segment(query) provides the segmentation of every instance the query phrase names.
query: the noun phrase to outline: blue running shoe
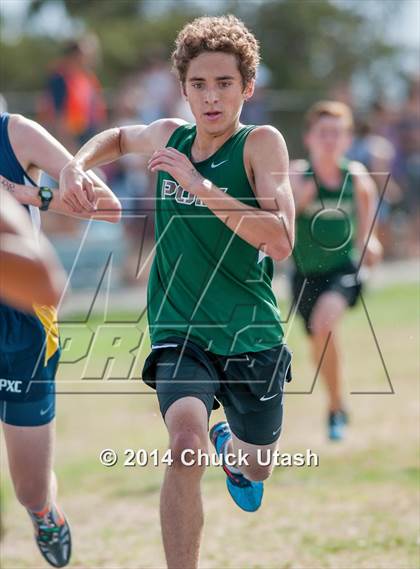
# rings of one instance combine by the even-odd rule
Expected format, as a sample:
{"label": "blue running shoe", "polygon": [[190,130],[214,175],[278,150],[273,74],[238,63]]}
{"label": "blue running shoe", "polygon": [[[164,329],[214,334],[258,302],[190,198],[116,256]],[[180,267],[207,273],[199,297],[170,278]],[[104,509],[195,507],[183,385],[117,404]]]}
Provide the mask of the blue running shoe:
{"label": "blue running shoe", "polygon": [[[226,482],[229,493],[236,504],[243,510],[247,512],[254,512],[259,509],[262,501],[264,487],[262,482],[249,481],[241,472],[232,472],[226,464],[223,464],[223,469],[227,475]],[[225,446],[232,437],[228,423],[223,421],[214,425],[209,433],[210,439],[216,450],[217,454],[223,455]]]}
{"label": "blue running shoe", "polygon": [[342,410],[337,411],[329,413],[328,422],[328,431],[329,439],[333,441],[339,441],[343,439],[345,432],[345,428],[348,423],[348,417],[346,412]]}

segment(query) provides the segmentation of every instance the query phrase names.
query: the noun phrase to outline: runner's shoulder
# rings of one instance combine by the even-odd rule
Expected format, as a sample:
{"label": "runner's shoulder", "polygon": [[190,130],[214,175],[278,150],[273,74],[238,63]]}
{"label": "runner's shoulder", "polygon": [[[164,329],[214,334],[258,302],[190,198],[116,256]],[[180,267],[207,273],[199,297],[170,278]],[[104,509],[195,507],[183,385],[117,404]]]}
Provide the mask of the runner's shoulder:
{"label": "runner's shoulder", "polygon": [[305,174],[308,170],[310,165],[308,160],[304,159],[295,159],[290,161],[290,173],[301,174]]}
{"label": "runner's shoulder", "polygon": [[262,125],[254,128],[247,137],[245,145],[245,151],[249,158],[253,158],[257,156],[275,156],[281,154],[287,161],[287,149],[285,140],[279,130],[271,125]]}
{"label": "runner's shoulder", "polygon": [[183,119],[175,118],[165,118],[163,119],[159,119],[155,121],[149,125],[149,129],[153,130],[153,135],[157,143],[157,147],[165,147],[173,134],[179,127],[184,126],[190,124]]}
{"label": "runner's shoulder", "polygon": [[122,134],[122,143],[123,153],[134,153],[139,152],[152,153],[157,150],[164,148],[167,144],[174,131],[180,127],[187,124],[184,120],[175,118],[163,118],[146,125],[144,124],[129,125],[120,127]]}
{"label": "runner's shoulder", "polygon": [[358,161],[349,161],[347,167],[350,174],[354,175],[367,174],[368,172],[367,167],[366,169],[365,165]]}
{"label": "runner's shoulder", "polygon": [[23,141],[28,142],[27,138],[30,133],[34,131],[38,131],[41,127],[36,123],[28,118],[20,114],[11,113],[9,116],[8,131],[10,137],[23,142]]}
{"label": "runner's shoulder", "polygon": [[354,187],[358,195],[363,195],[376,194],[377,188],[376,184],[370,173],[364,164],[360,162],[354,161],[350,161],[347,167],[349,172],[352,177]]}
{"label": "runner's shoulder", "polygon": [[[33,165],[34,149],[39,148],[39,143],[50,136],[45,129],[38,123],[20,114],[9,114],[8,131],[9,140],[17,159],[25,170],[29,170]],[[36,174],[32,171],[33,176],[34,178]]]}
{"label": "runner's shoulder", "polygon": [[251,144],[256,146],[261,144],[266,145],[274,144],[272,142],[280,142],[285,144],[284,138],[279,130],[275,127],[267,124],[268,125],[260,125],[255,127],[249,134],[247,139]]}

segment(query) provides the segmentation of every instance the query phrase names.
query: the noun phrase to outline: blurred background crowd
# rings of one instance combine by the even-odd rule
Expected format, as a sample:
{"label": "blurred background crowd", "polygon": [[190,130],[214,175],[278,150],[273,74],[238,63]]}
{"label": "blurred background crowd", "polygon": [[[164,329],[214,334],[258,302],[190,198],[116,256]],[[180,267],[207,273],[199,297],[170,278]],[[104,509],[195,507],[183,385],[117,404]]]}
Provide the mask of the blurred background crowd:
{"label": "blurred background crowd", "polygon": [[[362,162],[373,175],[378,187],[378,229],[387,259],[418,256],[419,252],[420,138],[420,78],[418,56],[419,3],[415,2],[372,2],[320,0],[313,2],[287,0],[243,2],[219,0],[210,7],[199,0],[179,0],[107,2],[91,0],[3,0],[1,15],[1,108],[10,112],[19,112],[38,120],[72,152],[96,133],[111,126],[150,122],[163,117],[178,117],[193,121],[168,60],[176,33],[186,21],[197,15],[231,12],[245,20],[261,41],[262,62],[253,99],[245,105],[241,119],[246,124],[274,124],[284,134],[292,159],[305,155],[302,139],[304,111],[316,100],[328,98],[343,101],[354,110],[356,128],[348,157]],[[118,269],[114,284],[118,286],[144,283],[148,271],[137,272],[153,244],[153,212],[154,180],[145,167],[148,156],[131,155],[103,169],[102,174],[123,203],[125,213],[122,223],[116,227],[97,222],[90,232],[73,286],[83,286],[105,240],[111,244]],[[44,229],[56,246],[67,268],[71,267],[86,227],[85,222],[48,213],[43,220]]]}

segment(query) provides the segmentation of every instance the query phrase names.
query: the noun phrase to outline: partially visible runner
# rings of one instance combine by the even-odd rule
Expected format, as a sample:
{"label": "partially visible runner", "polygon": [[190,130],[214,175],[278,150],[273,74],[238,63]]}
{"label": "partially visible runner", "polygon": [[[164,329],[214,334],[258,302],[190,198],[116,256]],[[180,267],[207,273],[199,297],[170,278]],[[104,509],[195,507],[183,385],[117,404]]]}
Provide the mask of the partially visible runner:
{"label": "partially visible runner", "polygon": [[[34,244],[33,233],[30,221],[24,210],[9,193],[0,187],[0,301],[8,303],[21,310],[31,310],[34,301],[40,304],[57,304],[63,291],[65,283],[65,274],[51,246],[46,238],[41,235],[38,244]],[[3,534],[1,488],[0,490],[0,540]]]}
{"label": "partially visible runner", "polygon": [[338,327],[347,308],[355,305],[361,289],[359,265],[361,257],[365,266],[370,266],[381,260],[382,248],[373,230],[373,226],[377,203],[375,183],[362,163],[348,161],[344,157],[351,143],[353,120],[351,110],[343,103],[331,101],[321,101],[310,108],[306,116],[304,141],[309,154],[309,160],[296,160],[291,163],[291,179],[297,215],[296,226],[296,243],[293,254],[295,269],[292,281],[293,296],[299,312],[304,319],[306,331],[310,338],[313,360],[326,383],[329,398],[328,411],[328,433],[331,440],[340,440],[343,436],[348,417],[343,400],[341,358],[338,336]]}
{"label": "partially visible runner", "polygon": [[0,300],[22,310],[31,310],[34,302],[41,305],[50,304],[57,304],[63,291],[65,282],[65,274],[59,262],[53,249],[46,238],[41,233],[37,244],[33,238],[33,231],[30,220],[24,210],[8,192],[0,187]]}
{"label": "partially visible runner", "polygon": [[[95,137],[80,150],[73,161],[63,170],[60,182],[63,199],[69,203],[86,195],[84,170],[111,161],[131,152],[150,156],[149,168],[158,174],[156,192],[156,250],[148,287],[148,319],[153,349],[143,368],[143,379],[157,390],[160,408],[168,430],[173,464],[167,468],[161,496],[161,521],[165,553],[169,568],[196,568],[198,564],[203,524],[203,512],[200,483],[205,468],[197,459],[199,451],[207,452],[208,423],[212,409],[223,404],[227,420],[212,426],[210,437],[217,451],[225,457],[224,467],[229,492],[236,503],[245,511],[256,511],[261,504],[264,479],[268,478],[273,467],[266,454],[276,448],[282,427],[284,382],[290,379],[291,354],[284,342],[280,315],[272,288],[273,259],[280,261],[290,256],[294,238],[294,205],[288,177],[288,155],[283,136],[272,126],[244,126],[239,121],[242,106],[253,94],[259,55],[258,42],[242,22],[232,16],[199,18],[184,27],[177,37],[173,60],[183,91],[196,121],[195,125],[176,119],[164,119],[151,124],[111,129]],[[248,454],[247,462],[229,467],[226,460],[229,452],[236,458],[241,451]],[[190,451],[193,464],[188,466],[183,452]]]}
{"label": "partially visible runner", "polygon": [[[55,474],[52,469],[54,440],[55,388],[54,380],[60,353],[56,310],[54,306],[33,303],[33,311],[21,312],[5,304],[0,304],[0,413],[7,449],[10,473],[18,500],[27,509],[35,529],[35,538],[41,553],[52,566],[61,567],[69,562],[71,551],[71,540],[69,526],[56,501],[57,486]],[[117,222],[120,217],[120,204],[111,191],[93,174],[89,174],[91,182],[89,193],[90,201],[84,199],[70,207],[61,200],[58,191],[45,187],[37,187],[41,170],[58,180],[62,168],[72,156],[50,134],[38,124],[22,116],[3,113],[0,117],[0,185],[28,209],[33,227],[33,240],[37,240],[40,223],[39,209],[44,210],[50,209],[60,213]],[[22,279],[28,278],[23,274]]]}

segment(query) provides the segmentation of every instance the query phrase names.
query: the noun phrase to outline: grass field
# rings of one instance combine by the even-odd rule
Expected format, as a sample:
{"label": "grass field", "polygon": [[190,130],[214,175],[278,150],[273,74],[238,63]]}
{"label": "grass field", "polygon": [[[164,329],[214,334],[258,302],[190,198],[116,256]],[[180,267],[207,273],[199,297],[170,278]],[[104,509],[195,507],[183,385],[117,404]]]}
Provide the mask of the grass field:
{"label": "grass field", "polygon": [[[419,548],[419,468],[418,297],[415,285],[403,285],[365,294],[366,304],[393,387],[392,393],[363,308],[360,304],[348,314],[342,328],[348,406],[352,415],[348,439],[340,444],[328,443],[325,434],[325,396],[319,380],[311,391],[314,373],[308,358],[309,352],[299,321],[286,326],[289,343],[294,352],[294,379],[286,396],[285,420],[280,449],[284,452],[302,452],[309,448],[319,454],[320,464],[317,468],[276,468],[266,487],[263,509],[251,516],[238,510],[228,496],[221,468],[211,467],[206,472],[203,485],[206,519],[201,561],[201,568],[352,569],[416,569],[420,567]],[[60,366],[58,391],[67,392],[58,396],[56,470],[59,479],[61,502],[72,522],[74,547],[72,568],[163,568],[165,564],[161,544],[158,514],[159,490],[163,474],[163,467],[105,468],[98,461],[99,450],[110,447],[122,454],[125,448],[165,449],[166,436],[154,395],[147,392],[139,381],[78,380],[82,373],[92,378],[99,373],[109,348],[105,334],[92,344],[94,359],[86,371],[86,360]],[[27,515],[14,499],[8,476],[3,445],[1,467],[5,533],[1,549],[0,566],[5,569],[45,567],[36,549]],[[79,326],[63,360],[75,358],[80,346],[90,346],[92,332],[102,322],[96,317],[88,320],[88,333]],[[129,324],[130,316],[113,314],[113,321],[125,320],[126,335],[136,344],[138,332]],[[112,374],[125,373],[126,362],[116,362]],[[107,394],[103,392],[118,390],[127,394]],[[149,350],[146,342],[141,350],[143,355]],[[138,375],[141,362],[137,362],[134,372]]]}

